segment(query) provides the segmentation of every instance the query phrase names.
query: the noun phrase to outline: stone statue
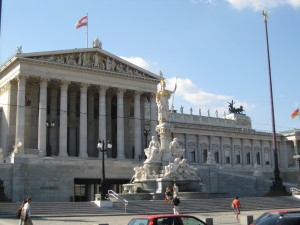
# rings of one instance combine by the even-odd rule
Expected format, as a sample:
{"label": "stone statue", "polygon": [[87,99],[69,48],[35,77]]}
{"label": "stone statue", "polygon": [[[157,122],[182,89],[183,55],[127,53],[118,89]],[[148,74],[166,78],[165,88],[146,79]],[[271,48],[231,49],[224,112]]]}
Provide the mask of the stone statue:
{"label": "stone statue", "polygon": [[102,44],[97,37],[95,40],[94,38],[92,45],[93,43],[93,48],[102,48]]}
{"label": "stone statue", "polygon": [[165,166],[165,172],[163,176],[165,178],[172,178],[176,177],[176,176],[178,173],[178,171],[177,171],[179,167],[180,158],[175,158],[173,163],[169,163],[169,165]]}
{"label": "stone statue", "polygon": [[147,157],[147,158],[146,162],[155,161],[159,161],[160,159],[161,154],[160,153],[160,144],[156,137],[157,136],[152,136],[152,139],[149,144],[149,147],[144,150],[145,154]]}
{"label": "stone statue", "polygon": [[199,116],[201,116],[201,108],[199,108]]}
{"label": "stone statue", "polygon": [[210,117],[210,110],[208,108],[207,114],[208,112],[208,117]]}
{"label": "stone statue", "polygon": [[182,115],[183,113],[183,106],[181,104],[180,111]]}
{"label": "stone statue", "polygon": [[169,103],[169,99],[172,93],[172,92],[165,89],[166,88],[166,84],[164,78],[161,78],[160,82],[161,90],[159,91],[158,92],[156,96],[156,100],[158,107],[158,121],[161,123],[166,122],[168,121],[170,116]]}
{"label": "stone statue", "polygon": [[185,150],[182,148],[177,140],[177,138],[174,138],[173,141],[170,142],[169,146],[170,154],[175,157],[183,157],[183,154]]}
{"label": "stone statue", "polygon": [[181,173],[183,178],[186,178],[184,179],[191,177],[191,176],[196,178],[197,180],[202,181],[202,180],[197,174],[197,168],[188,164],[187,161],[187,159],[182,159],[179,163],[179,173]]}
{"label": "stone statue", "polygon": [[16,154],[20,153],[19,152],[19,150],[22,146],[23,145],[21,141],[20,140],[19,138],[18,141],[13,147],[14,149],[13,153]]}
{"label": "stone statue", "polygon": [[215,113],[215,117],[218,118],[218,111],[216,109]]}
{"label": "stone statue", "polygon": [[191,116],[193,112],[193,108],[191,107],[190,107],[190,114]]}
{"label": "stone statue", "polygon": [[132,178],[131,177],[130,183],[134,183],[132,182],[137,181],[141,180],[141,179],[143,176],[144,169],[143,166],[137,166],[132,169],[136,172],[135,173]]}

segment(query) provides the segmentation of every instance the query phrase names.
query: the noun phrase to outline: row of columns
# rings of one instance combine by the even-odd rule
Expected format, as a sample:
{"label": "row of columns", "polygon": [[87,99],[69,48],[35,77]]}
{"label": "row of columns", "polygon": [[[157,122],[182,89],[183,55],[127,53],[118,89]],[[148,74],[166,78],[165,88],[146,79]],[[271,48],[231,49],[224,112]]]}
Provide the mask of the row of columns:
{"label": "row of columns", "polygon": [[[246,164],[246,149],[249,149],[251,156],[251,161],[250,165],[254,166],[256,162],[256,152],[259,152],[261,161],[260,165],[264,167],[265,157],[265,150],[260,142],[259,151],[255,149],[257,145],[254,145],[253,140],[250,140],[250,146],[246,145],[244,139],[241,139],[240,146],[237,150],[236,146],[232,138],[230,138],[230,143],[227,144],[230,146],[230,164],[235,167],[236,163],[236,159],[237,151],[240,150],[240,165],[244,166],[248,164]],[[201,155],[203,158],[203,149],[204,151],[203,145],[205,144],[207,147],[207,152],[211,152],[214,157],[214,145],[216,144],[221,147],[218,148],[219,160],[219,164],[224,165],[226,164],[226,160],[224,144],[225,144],[222,137],[220,137],[220,141],[217,143],[212,140],[213,136],[208,136],[208,142],[201,143],[200,139],[200,135],[196,135],[197,144],[193,145],[197,147],[195,154],[196,162],[200,160],[201,162]],[[189,152],[189,146],[191,142],[188,139],[187,135],[183,135],[184,139],[183,141],[186,151],[186,158],[189,158],[188,154]],[[270,166],[273,165],[273,159],[271,149],[271,141],[268,147],[269,149],[269,154]],[[174,133],[173,136],[177,136]]]}
{"label": "row of columns", "polygon": [[[68,89],[70,82],[68,81],[61,81],[60,86],[60,99],[59,134],[59,156],[65,157],[68,156],[67,148],[68,144],[67,132],[68,124]],[[40,78],[39,105],[38,128],[38,148],[41,156],[46,156],[46,136],[47,132],[46,128],[47,114],[47,90],[50,79],[46,78]],[[88,103],[87,92],[90,84],[81,84],[80,89],[80,115],[79,124],[80,128],[79,133],[79,157],[88,157],[87,146],[88,148],[88,114],[87,109],[91,104],[90,100]],[[19,141],[24,144],[18,149],[21,154],[24,154],[24,148],[25,120],[25,108],[26,76],[20,75],[17,78],[18,83],[17,100],[16,125],[16,144]],[[125,159],[124,138],[124,94],[127,89],[118,89],[117,94],[117,159]],[[141,148],[142,144],[141,103],[141,96],[142,92],[136,91],[134,95],[134,126],[135,124],[134,139],[135,153],[134,158],[138,160],[138,155],[142,155]],[[104,86],[99,86],[99,138],[102,140],[106,140],[107,136],[106,123],[106,94],[108,87]],[[74,93],[70,92],[70,105],[73,109],[69,116],[70,122],[69,126],[74,126],[76,119],[76,99]],[[157,113],[156,104],[151,104],[151,129],[155,130],[157,118]],[[54,90],[53,95],[51,98],[51,106],[56,107],[56,100],[57,90]],[[51,114],[56,112],[56,109],[51,109],[50,112],[50,117],[54,118],[56,116]],[[151,98],[151,103],[153,103],[154,94]]]}

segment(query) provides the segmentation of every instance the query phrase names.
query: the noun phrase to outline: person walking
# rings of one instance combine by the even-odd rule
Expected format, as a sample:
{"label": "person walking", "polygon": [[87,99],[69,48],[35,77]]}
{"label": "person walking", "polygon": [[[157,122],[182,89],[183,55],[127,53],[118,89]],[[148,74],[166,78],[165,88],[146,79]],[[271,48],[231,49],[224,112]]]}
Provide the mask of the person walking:
{"label": "person walking", "polygon": [[26,215],[27,213],[27,218],[25,221],[21,221],[23,222],[22,225],[33,225],[33,223],[31,217],[31,212],[30,207],[32,202],[32,198],[30,196],[28,199],[27,197],[27,202],[24,206],[22,212],[23,213]]}
{"label": "person walking", "polygon": [[239,220],[238,215],[239,217],[241,204],[238,196],[232,201],[232,205],[234,212],[236,222],[237,221]]}
{"label": "person walking", "polygon": [[173,207],[174,214],[179,214],[179,208],[180,200],[178,196],[177,195],[174,199],[173,197],[173,201],[174,209]]}
{"label": "person walking", "polygon": [[21,214],[24,206],[27,202],[27,199],[24,199],[21,203],[18,209],[17,214],[17,218],[21,220],[19,220],[19,225],[22,225]]}

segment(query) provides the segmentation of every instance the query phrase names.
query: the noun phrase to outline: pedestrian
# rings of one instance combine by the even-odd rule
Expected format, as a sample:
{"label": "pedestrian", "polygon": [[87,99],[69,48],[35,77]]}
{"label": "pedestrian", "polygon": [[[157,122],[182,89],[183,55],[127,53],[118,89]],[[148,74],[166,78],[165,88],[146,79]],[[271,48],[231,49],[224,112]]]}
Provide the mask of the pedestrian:
{"label": "pedestrian", "polygon": [[172,203],[172,191],[170,185],[167,185],[165,195],[165,199],[169,205],[170,204]]}
{"label": "pedestrian", "polygon": [[177,195],[174,199],[173,197],[173,201],[174,209],[173,207],[174,214],[179,214],[179,208],[180,200],[178,196]]}
{"label": "pedestrian", "polygon": [[21,214],[22,210],[24,206],[27,202],[27,199],[24,199],[21,203],[17,211],[17,216],[16,214],[17,218],[17,219],[21,219],[19,221],[19,225],[22,225]]}
{"label": "pedestrian", "polygon": [[235,219],[237,221],[239,220],[238,215],[239,217],[241,204],[238,195],[232,202],[232,207],[234,211]]}
{"label": "pedestrian", "polygon": [[32,198],[30,196],[29,198],[28,196],[27,201],[24,206],[22,211],[22,215],[24,212],[24,215],[27,215],[27,219],[25,221],[21,221],[23,222],[22,225],[33,225],[33,223],[31,217],[31,212],[30,207],[32,202]]}
{"label": "pedestrian", "polygon": [[178,197],[179,188],[178,187],[176,184],[177,183],[174,183],[173,190],[173,198]]}

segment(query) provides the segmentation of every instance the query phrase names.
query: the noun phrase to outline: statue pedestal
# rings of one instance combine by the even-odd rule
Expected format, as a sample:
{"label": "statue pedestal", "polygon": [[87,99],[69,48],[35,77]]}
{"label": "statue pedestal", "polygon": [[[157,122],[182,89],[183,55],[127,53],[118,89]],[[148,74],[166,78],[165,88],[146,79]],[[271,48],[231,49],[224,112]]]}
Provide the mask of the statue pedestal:
{"label": "statue pedestal", "polygon": [[161,160],[164,162],[167,162],[172,161],[172,157],[171,157],[169,149],[169,145],[171,140],[171,132],[173,128],[173,127],[171,124],[167,123],[162,123],[157,126],[156,131],[159,133],[160,137],[161,150],[160,150],[162,154]]}
{"label": "statue pedestal", "polygon": [[160,178],[156,180],[157,184],[156,194],[157,193],[165,193],[165,192],[167,185],[170,185],[170,187],[173,187],[173,181],[170,179],[166,179]]}

